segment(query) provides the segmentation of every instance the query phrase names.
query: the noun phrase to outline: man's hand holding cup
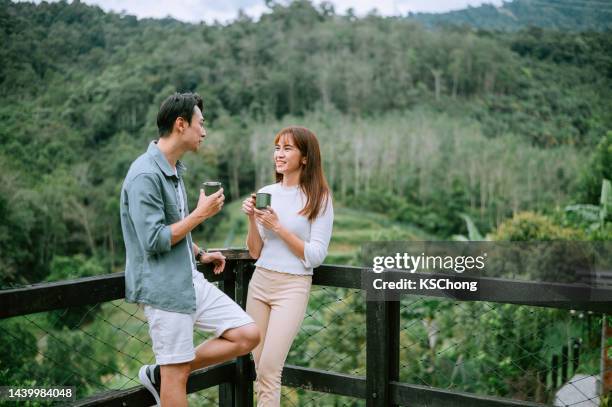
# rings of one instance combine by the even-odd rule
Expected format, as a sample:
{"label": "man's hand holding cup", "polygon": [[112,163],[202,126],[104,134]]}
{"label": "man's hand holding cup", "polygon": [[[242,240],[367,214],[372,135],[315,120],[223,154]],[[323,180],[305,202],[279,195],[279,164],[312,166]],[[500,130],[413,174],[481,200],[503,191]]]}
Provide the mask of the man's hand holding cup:
{"label": "man's hand holding cup", "polygon": [[225,198],[223,192],[223,188],[221,188],[216,192],[207,196],[205,193],[204,189],[200,189],[200,194],[197,206],[194,211],[197,215],[201,217],[205,220],[214,216],[222,209],[224,202]]}

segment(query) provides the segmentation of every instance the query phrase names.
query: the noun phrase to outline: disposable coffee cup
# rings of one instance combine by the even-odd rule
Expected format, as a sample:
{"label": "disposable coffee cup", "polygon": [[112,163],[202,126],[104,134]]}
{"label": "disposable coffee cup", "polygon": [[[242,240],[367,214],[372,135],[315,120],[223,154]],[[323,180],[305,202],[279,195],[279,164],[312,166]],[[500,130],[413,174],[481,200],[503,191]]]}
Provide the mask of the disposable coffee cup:
{"label": "disposable coffee cup", "polygon": [[209,181],[202,183],[202,188],[203,188],[206,195],[207,196],[213,194],[218,191],[221,187],[222,186],[221,182],[215,181]]}
{"label": "disposable coffee cup", "polygon": [[256,196],[256,208],[260,210],[262,209],[266,209],[267,207],[271,205],[271,194],[267,193],[257,193]]}

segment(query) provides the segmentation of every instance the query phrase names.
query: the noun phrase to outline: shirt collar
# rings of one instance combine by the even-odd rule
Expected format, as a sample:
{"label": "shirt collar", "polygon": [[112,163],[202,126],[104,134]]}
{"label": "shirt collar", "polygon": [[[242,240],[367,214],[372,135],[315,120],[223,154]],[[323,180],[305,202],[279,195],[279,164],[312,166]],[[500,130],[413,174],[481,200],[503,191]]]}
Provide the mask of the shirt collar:
{"label": "shirt collar", "polygon": [[[165,175],[169,177],[176,176],[175,171],[169,163],[165,156],[161,151],[157,145],[157,141],[155,140],[150,143],[148,148],[147,153],[152,156],[158,166]],[[186,170],[185,165],[179,160],[177,160],[176,168],[179,178]]]}

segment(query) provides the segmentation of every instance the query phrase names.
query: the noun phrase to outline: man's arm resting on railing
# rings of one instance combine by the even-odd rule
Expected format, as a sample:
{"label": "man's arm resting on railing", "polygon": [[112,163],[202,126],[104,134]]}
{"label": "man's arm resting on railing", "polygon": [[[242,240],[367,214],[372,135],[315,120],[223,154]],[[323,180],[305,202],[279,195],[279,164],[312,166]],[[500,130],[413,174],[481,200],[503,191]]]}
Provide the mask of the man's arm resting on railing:
{"label": "man's arm resting on railing", "polygon": [[224,269],[226,262],[226,258],[224,254],[220,251],[210,252],[205,251],[201,249],[194,243],[192,243],[192,247],[195,258],[202,264],[209,263],[213,263],[213,273],[217,274],[221,273]]}

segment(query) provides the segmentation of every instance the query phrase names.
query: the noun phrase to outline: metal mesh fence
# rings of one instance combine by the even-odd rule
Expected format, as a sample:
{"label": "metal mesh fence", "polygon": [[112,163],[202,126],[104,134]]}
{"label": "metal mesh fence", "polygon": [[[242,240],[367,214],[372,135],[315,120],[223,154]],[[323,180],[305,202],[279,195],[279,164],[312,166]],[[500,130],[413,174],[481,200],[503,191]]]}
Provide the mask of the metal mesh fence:
{"label": "metal mesh fence", "polygon": [[[598,386],[601,355],[601,315],[586,312],[485,302],[462,302],[424,297],[405,297],[400,304],[400,381],[449,390],[566,406],[599,405]],[[366,303],[361,291],[317,286],[313,288],[307,313],[301,330],[293,344],[287,362],[295,365],[364,376],[366,355],[365,309]],[[285,387],[283,391],[283,405],[308,405],[313,396]],[[363,401],[330,396],[323,405],[362,405]]]}
{"label": "metal mesh fence", "polygon": [[[363,293],[359,290],[318,286],[312,286],[308,308],[301,329],[293,343],[287,359],[287,364],[355,375],[365,376],[365,355],[366,349],[365,332],[365,305]],[[287,387],[283,387],[281,401],[282,406],[364,406],[366,401],[351,398]]]}
{"label": "metal mesh fence", "polygon": [[357,375],[365,375],[365,303],[359,290],[318,286],[313,286],[310,297],[307,311],[300,331],[294,341],[287,359],[287,363],[301,366]]}
{"label": "metal mesh fence", "polygon": [[400,381],[451,390],[551,404],[569,406],[579,402],[600,405],[595,388],[599,375],[601,316],[565,310],[483,302],[459,302],[427,298],[409,297],[401,301],[400,360]]}
{"label": "metal mesh fence", "polygon": [[343,407],[350,407],[365,406],[365,401],[363,400],[347,397],[300,389],[291,388],[283,386],[281,394],[281,405],[289,407],[320,407],[324,406]]}
{"label": "metal mesh fence", "polygon": [[[574,311],[484,302],[460,302],[422,297],[404,297],[400,304],[400,381],[450,390],[569,406],[599,405],[599,398],[591,390],[599,378],[601,355],[601,315]],[[16,384],[32,386],[76,386],[78,399],[109,390],[124,390],[140,384],[137,375],[141,365],[154,363],[146,320],[139,306],[118,300],[109,302],[17,317],[0,320],[0,334],[3,339],[0,348],[0,380],[4,384]],[[288,356],[287,364],[361,376],[366,375],[366,301],[361,290],[313,286],[305,319]],[[283,386],[282,406],[363,406],[362,400]],[[190,406],[214,406],[219,404],[217,386],[189,395]],[[207,339],[208,335],[195,330],[194,341],[196,345]],[[49,405],[53,403],[35,402],[27,405]]]}
{"label": "metal mesh fence", "polygon": [[[0,331],[3,337],[13,342],[20,350],[13,361],[10,355],[3,355],[2,365],[9,367],[3,373],[3,383],[36,386],[75,386],[78,399],[109,390],[125,390],[141,384],[138,378],[138,371],[143,364],[155,364],[146,320],[140,306],[117,300],[111,302],[28,315],[0,321]],[[218,406],[218,391],[215,387],[189,395],[189,406]],[[208,335],[195,331],[194,343],[201,343]],[[30,405],[49,405],[61,403],[36,401]]]}

